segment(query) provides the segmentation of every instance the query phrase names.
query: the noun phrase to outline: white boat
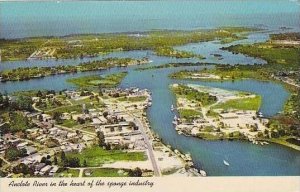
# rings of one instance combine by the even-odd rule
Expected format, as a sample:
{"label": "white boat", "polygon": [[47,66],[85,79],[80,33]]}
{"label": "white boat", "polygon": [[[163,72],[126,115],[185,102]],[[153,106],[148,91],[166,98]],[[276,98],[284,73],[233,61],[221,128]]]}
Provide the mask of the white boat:
{"label": "white boat", "polygon": [[173,120],[175,121],[172,121],[173,125],[177,125],[177,121]]}
{"label": "white boat", "polygon": [[227,161],[223,160],[224,165],[229,166],[230,165]]}
{"label": "white boat", "polygon": [[174,119],[176,122],[177,120],[177,116],[175,114]]}
{"label": "white boat", "polygon": [[206,172],[203,170],[198,171],[200,172],[201,176],[205,176],[203,177],[207,176]]}
{"label": "white boat", "polygon": [[171,105],[171,111],[174,111],[174,107],[175,106]]}

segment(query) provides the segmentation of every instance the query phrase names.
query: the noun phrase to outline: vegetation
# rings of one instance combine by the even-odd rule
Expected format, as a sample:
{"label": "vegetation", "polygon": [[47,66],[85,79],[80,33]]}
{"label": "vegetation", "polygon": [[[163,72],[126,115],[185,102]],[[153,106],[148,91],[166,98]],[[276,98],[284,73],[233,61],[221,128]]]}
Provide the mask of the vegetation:
{"label": "vegetation", "polygon": [[[259,43],[251,45],[239,45],[231,46],[227,48],[223,48],[236,53],[242,53],[250,56],[255,57],[261,58],[267,61],[268,65],[264,66],[266,70],[267,69],[271,71],[278,70],[288,69],[291,70],[298,70],[300,63],[300,45],[275,43],[271,41],[264,43]],[[273,35],[272,39],[289,39],[285,37],[289,34],[285,35],[281,34],[279,35]],[[292,36],[291,39],[294,39],[298,37]]]}
{"label": "vegetation", "polygon": [[170,47],[159,47],[155,49],[155,53],[160,56],[174,57],[179,58],[191,58],[206,59],[202,56],[197,54],[191,53],[193,52],[183,51],[175,50],[174,48]]}
{"label": "vegetation", "polygon": [[80,161],[80,165],[81,165],[86,161],[87,166],[91,167],[100,166],[104,163],[108,163],[118,161],[141,161],[146,160],[146,155],[142,152],[125,152],[118,150],[105,150],[97,146],[96,146],[89,148],[85,149],[80,153],[72,153],[65,155],[69,158],[78,158]]}
{"label": "vegetation", "polygon": [[184,118],[187,122],[191,122],[195,119],[200,117],[202,115],[199,111],[191,109],[180,109],[178,110],[180,118]]}
{"label": "vegetation", "polygon": [[32,125],[27,117],[22,114],[21,112],[17,111],[15,112],[11,112],[7,113],[8,116],[6,121],[10,123],[4,125],[1,127],[1,131],[3,134],[8,133],[25,132],[26,129],[32,128]]}
{"label": "vegetation", "polygon": [[199,102],[201,106],[205,106],[210,105],[216,102],[217,100],[217,98],[216,97],[211,95],[208,93],[200,92],[197,90],[191,87],[184,85],[179,85],[175,87],[175,86],[172,87],[172,91],[179,97],[183,97],[191,101]]}
{"label": "vegetation", "polygon": [[245,98],[238,99],[234,99],[227,101],[224,103],[220,103],[214,106],[213,108],[217,109],[218,108],[226,110],[232,109],[245,110],[253,110],[258,111],[261,105],[261,96],[260,96],[256,95],[258,96]]}
{"label": "vegetation", "polygon": [[26,154],[26,149],[22,149],[20,150],[16,148],[11,146],[12,147],[10,147],[5,150],[5,154],[4,156],[7,160],[12,161],[16,160],[21,157],[24,157]]}
{"label": "vegetation", "polygon": [[141,102],[146,100],[147,98],[144,96],[138,96],[136,97],[121,97],[116,100],[120,101],[135,102]]}
{"label": "vegetation", "polygon": [[43,53],[36,56],[39,58],[75,58],[92,57],[113,51],[124,50],[154,50],[160,47],[172,47],[187,44],[226,38],[238,38],[237,33],[249,32],[257,29],[237,27],[226,28],[222,28],[211,30],[179,31],[156,31],[146,32],[138,35],[123,33],[113,34],[78,35],[59,37],[47,37],[31,38],[8,40],[4,39],[0,40],[3,61],[12,60],[23,60],[29,58],[32,53],[39,50]]}
{"label": "vegetation", "polygon": [[2,77],[2,81],[20,81],[27,80],[35,78],[42,78],[46,76],[48,76],[60,74],[73,73],[89,71],[94,71],[106,69],[112,67],[125,67],[129,65],[138,64],[142,61],[134,59],[126,58],[107,58],[107,59],[89,62],[81,63],[80,64],[76,66],[68,65],[62,65],[54,67],[29,67],[6,70],[0,72],[0,77]]}
{"label": "vegetation", "polygon": [[58,177],[70,177],[68,176],[75,177],[79,177],[79,172],[81,172],[77,169],[62,169],[62,170],[58,172],[53,176]]}
{"label": "vegetation", "polygon": [[134,69],[138,71],[149,70],[157,69],[174,68],[179,67],[196,66],[201,66],[210,65],[214,65],[216,64],[208,63],[202,63],[196,62],[198,63],[171,63],[160,65],[151,66],[147,67],[141,67]]}
{"label": "vegetation", "polygon": [[122,72],[120,73],[119,73],[108,75],[104,77],[98,76],[86,76],[75,78],[68,79],[67,82],[73,83],[74,84],[79,87],[83,87],[98,86],[102,88],[115,87],[124,79],[127,74],[127,72]]}
{"label": "vegetation", "polygon": [[[235,66],[229,65],[217,65],[213,68],[209,69],[205,68],[201,70],[197,70],[191,71],[185,70],[177,72],[170,74],[170,78],[179,79],[189,79],[193,80],[212,81],[224,81],[229,80],[233,81],[235,80],[250,79],[250,78],[263,80],[267,80],[270,78],[269,75],[268,71],[264,70],[264,66],[262,65],[233,65]],[[220,77],[219,79],[215,78],[196,78],[195,74],[208,75],[212,74],[217,76]]]}
{"label": "vegetation", "polygon": [[[128,175],[128,170],[123,170],[112,168],[97,168],[93,169],[86,169],[84,173],[84,176],[87,177],[127,177]],[[86,173],[89,173],[89,175],[86,175]]]}
{"label": "vegetation", "polygon": [[300,41],[300,33],[298,32],[299,33],[293,32],[289,32],[291,33],[285,33],[275,34],[271,34],[270,36],[271,40],[280,40],[295,41]]}

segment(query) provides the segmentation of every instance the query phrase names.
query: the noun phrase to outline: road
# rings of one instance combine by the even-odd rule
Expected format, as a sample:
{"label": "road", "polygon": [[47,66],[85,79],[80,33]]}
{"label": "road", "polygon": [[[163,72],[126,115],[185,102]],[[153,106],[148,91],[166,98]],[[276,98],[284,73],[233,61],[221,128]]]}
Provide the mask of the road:
{"label": "road", "polygon": [[134,118],[134,123],[139,127],[141,132],[143,135],[145,139],[145,142],[147,146],[148,152],[149,150],[149,155],[154,171],[154,175],[156,176],[160,176],[162,175],[160,170],[158,166],[153,152],[153,148],[152,145],[149,140],[148,136],[145,131],[143,124],[140,119],[136,118]]}

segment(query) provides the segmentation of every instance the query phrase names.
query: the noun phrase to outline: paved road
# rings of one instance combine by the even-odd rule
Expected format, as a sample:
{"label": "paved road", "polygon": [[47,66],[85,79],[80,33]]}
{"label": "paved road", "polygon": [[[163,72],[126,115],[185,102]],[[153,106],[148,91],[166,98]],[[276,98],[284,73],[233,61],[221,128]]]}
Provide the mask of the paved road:
{"label": "paved road", "polygon": [[161,172],[157,164],[153,151],[152,145],[149,140],[148,136],[145,131],[144,127],[140,119],[136,118],[134,118],[134,122],[140,129],[145,139],[145,142],[147,146],[149,152],[149,156],[154,170],[154,175],[157,176],[161,176]]}

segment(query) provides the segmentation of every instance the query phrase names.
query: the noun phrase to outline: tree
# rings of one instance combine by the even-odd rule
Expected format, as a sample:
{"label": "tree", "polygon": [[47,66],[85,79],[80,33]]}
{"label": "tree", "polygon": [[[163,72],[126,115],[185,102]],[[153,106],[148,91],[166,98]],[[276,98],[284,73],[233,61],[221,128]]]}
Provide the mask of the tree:
{"label": "tree", "polygon": [[80,162],[79,158],[75,157],[70,157],[72,158],[68,159],[68,166],[71,167],[80,167]]}
{"label": "tree", "polygon": [[58,124],[62,123],[62,118],[61,120],[62,113],[61,112],[57,112],[57,111],[53,113],[53,118]]}
{"label": "tree", "polygon": [[6,123],[4,123],[4,125],[3,123],[1,127],[0,125],[0,134],[4,134],[3,135],[10,132],[10,124]]}
{"label": "tree", "polygon": [[0,106],[2,106],[4,102],[4,99],[2,93],[0,91]]}
{"label": "tree", "polygon": [[0,160],[0,168],[1,168],[3,164],[3,160],[1,158]]}
{"label": "tree", "polygon": [[61,160],[62,162],[66,160],[66,156],[64,151],[62,151],[61,154]]}
{"label": "tree", "polygon": [[56,156],[54,156],[54,160],[53,161],[54,165],[57,165],[58,164],[58,160]]}
{"label": "tree", "polygon": [[17,97],[16,102],[15,100],[17,109],[22,110],[32,111],[34,110],[32,106],[33,104],[33,102],[31,98],[32,97],[24,96],[20,95],[22,96]]}
{"label": "tree", "polygon": [[42,97],[43,95],[41,91],[39,90],[36,95],[38,97]]}
{"label": "tree", "polygon": [[98,131],[97,133],[98,141],[100,147],[106,146],[104,133],[102,131]]}
{"label": "tree", "polygon": [[5,154],[5,158],[10,161],[13,161],[18,159],[20,155],[20,151],[16,148],[11,146],[7,149],[6,148]]}
{"label": "tree", "polygon": [[22,163],[20,163],[20,164],[14,167],[13,168],[13,173],[17,174],[21,173],[25,175],[29,174],[31,175],[33,174],[33,170],[29,168],[26,164]]}
{"label": "tree", "polygon": [[31,125],[29,119],[25,116],[23,116],[23,114],[19,112],[10,112],[9,116],[10,118],[10,128],[11,132],[15,133],[16,132],[20,131],[24,131],[29,128],[31,128]]}
{"label": "tree", "polygon": [[133,170],[129,170],[128,175],[131,177],[141,177],[142,175],[142,170],[141,169],[137,167],[138,168],[136,168]]}
{"label": "tree", "polygon": [[104,113],[103,111],[103,115],[106,119],[108,115],[108,112],[106,110]]}
{"label": "tree", "polygon": [[83,167],[87,167],[87,162],[84,158]]}
{"label": "tree", "polygon": [[41,115],[39,115],[38,119],[41,123],[43,120],[43,116]]}
{"label": "tree", "polygon": [[41,161],[39,162],[44,163],[46,163],[46,159],[47,161],[46,157],[42,157]]}

